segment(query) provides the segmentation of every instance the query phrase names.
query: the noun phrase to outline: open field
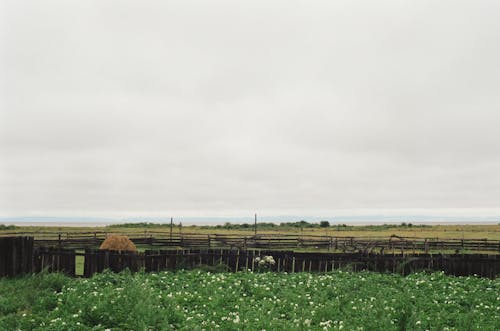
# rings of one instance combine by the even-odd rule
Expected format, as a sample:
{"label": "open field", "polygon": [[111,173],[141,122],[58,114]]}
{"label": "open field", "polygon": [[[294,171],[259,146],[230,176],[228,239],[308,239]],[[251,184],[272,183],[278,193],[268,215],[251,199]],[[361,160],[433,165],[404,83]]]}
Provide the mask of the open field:
{"label": "open field", "polygon": [[449,277],[439,273],[430,274],[418,273],[406,277],[366,272],[356,273],[339,271],[320,274],[298,273],[294,274],[272,273],[212,273],[201,270],[145,274],[113,273],[99,274],[90,279],[75,279],[56,274],[42,274],[21,278],[0,280],[0,329],[5,330],[216,330],[451,330],[498,330],[500,326],[500,279],[491,280],[472,277]]}
{"label": "open field", "polygon": [[[406,226],[389,225],[367,226],[332,226],[323,228],[317,227],[313,228],[285,227],[258,227],[258,234],[292,234],[338,236],[367,237],[387,237],[394,235],[405,237],[430,238],[455,239],[485,239],[500,240],[500,225],[496,224],[490,225],[462,225]],[[152,226],[143,227],[117,226],[108,227],[104,226],[100,227],[66,227],[20,226],[10,229],[9,228],[3,229],[0,226],[0,235],[7,234],[12,235],[19,234],[31,233],[35,235],[43,233],[52,233],[56,235],[58,232],[65,233],[88,233],[97,232],[116,233],[132,235],[142,235],[149,232],[164,232],[166,235],[170,230],[169,226],[164,225],[160,226]],[[186,226],[180,227],[176,225],[173,229],[173,233],[214,234],[212,233],[227,234],[253,235],[254,231],[253,228],[240,229],[219,227]]]}

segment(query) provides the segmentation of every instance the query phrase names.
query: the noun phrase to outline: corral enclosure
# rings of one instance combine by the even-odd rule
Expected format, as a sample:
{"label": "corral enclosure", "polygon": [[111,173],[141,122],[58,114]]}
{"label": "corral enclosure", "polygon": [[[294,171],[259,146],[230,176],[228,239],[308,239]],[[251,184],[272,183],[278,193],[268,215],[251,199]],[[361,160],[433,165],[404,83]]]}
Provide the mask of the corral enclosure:
{"label": "corral enclosure", "polygon": [[[96,248],[110,235],[127,235],[137,245],[147,248],[222,248],[286,250],[344,252],[391,252],[395,250],[407,253],[433,253],[437,252],[450,253],[465,253],[469,252],[496,253],[500,252],[500,226],[481,226],[470,229],[465,233],[459,233],[464,228],[447,227],[443,229],[439,226],[435,232],[425,228],[426,232],[421,234],[417,231],[396,229],[396,231],[378,231],[376,227],[366,227],[375,230],[359,231],[342,231],[320,230],[299,232],[293,229],[277,231],[263,231],[256,234],[249,231],[234,231],[207,232],[203,229],[193,228],[183,231],[171,231],[154,228],[121,228],[89,231],[90,229],[59,231],[48,228],[42,228],[34,230],[26,228],[14,231],[0,231],[0,236],[29,236],[35,238],[35,246],[54,246],[79,249]],[[481,234],[485,237],[470,237],[475,234]]]}
{"label": "corral enclosure", "polygon": [[421,270],[441,270],[452,275],[476,275],[493,278],[500,272],[500,255],[474,254],[409,254],[392,252],[392,254],[376,253],[324,253],[258,249],[220,249],[204,248],[157,250],[148,250],[137,253],[120,252],[104,250],[87,249],[82,254],[73,249],[66,249],[59,247],[47,247],[35,246],[33,238],[27,237],[0,237],[0,245],[7,248],[0,252],[2,256],[0,267],[0,276],[11,276],[44,270],[63,272],[71,276],[76,276],[76,256],[84,256],[84,276],[89,277],[106,269],[117,271],[128,269],[132,271],[144,270],[148,272],[192,268],[203,266],[221,266],[230,271],[254,271],[259,269],[255,262],[255,257],[267,255],[273,256],[276,263],[268,269],[269,271],[284,272],[326,272],[346,268],[356,271],[367,270],[405,274]]}

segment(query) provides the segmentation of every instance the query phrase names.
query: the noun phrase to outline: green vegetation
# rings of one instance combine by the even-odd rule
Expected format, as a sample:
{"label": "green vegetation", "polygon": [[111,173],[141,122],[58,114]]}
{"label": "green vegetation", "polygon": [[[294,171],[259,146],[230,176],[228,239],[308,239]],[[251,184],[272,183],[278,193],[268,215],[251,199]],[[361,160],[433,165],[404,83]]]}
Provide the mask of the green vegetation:
{"label": "green vegetation", "polygon": [[3,230],[13,230],[18,229],[18,227],[14,225],[10,225],[0,224],[0,231]]}
{"label": "green vegetation", "polygon": [[[307,222],[303,220],[296,222],[282,222],[278,224],[267,222],[259,222],[257,225],[258,229],[291,229],[295,228],[304,229],[308,229],[331,228],[340,231],[350,231],[354,230],[361,231],[381,231],[389,229],[408,228],[430,228],[430,225],[414,225],[410,223],[403,222],[399,224],[367,225],[368,226],[358,225],[332,224],[331,222],[323,220],[318,223]],[[254,229],[254,224],[244,223],[240,224],[227,222],[223,225],[209,225],[199,226],[203,229],[212,229],[245,230],[245,229],[252,230]],[[144,224],[148,224],[153,227],[154,223],[141,223]]]}
{"label": "green vegetation", "polygon": [[[301,220],[297,222],[283,222],[278,224],[270,222],[258,222],[258,229],[275,228],[312,228],[327,227],[331,224],[327,221],[322,221],[319,223],[313,223]],[[107,228],[161,228],[170,227],[170,223],[163,223],[141,222],[136,223],[128,223],[108,225]],[[226,222],[225,224],[211,225],[198,226],[203,229],[247,229],[251,230],[254,229],[254,224],[246,223],[240,223],[242,224]],[[175,228],[179,226],[178,224],[174,224]]]}
{"label": "green vegetation", "polygon": [[[319,228],[330,227],[330,221],[321,221],[318,223],[313,223],[301,220],[297,222],[283,222],[278,224],[270,222],[258,222],[258,229],[288,228]],[[142,222],[137,223],[128,223],[108,225],[107,228],[143,228],[147,229],[154,228],[169,228],[171,223],[160,223]],[[207,225],[199,226],[199,228],[206,229],[221,229],[246,230],[244,229],[253,230],[254,228],[254,224],[246,223],[240,223],[242,224],[226,222],[225,224],[211,225]],[[174,224],[174,227],[178,227],[178,224]],[[347,227],[345,224],[341,227]],[[195,226],[191,226],[192,228],[197,227]]]}
{"label": "green vegetation", "polygon": [[51,311],[57,306],[53,299],[54,295],[62,290],[64,286],[70,284],[73,280],[61,274],[54,273],[50,274],[46,273],[33,275],[15,279],[0,279],[0,330],[8,330],[9,321],[17,318],[25,314],[30,314],[33,312]]}
{"label": "green vegetation", "polygon": [[170,227],[170,223],[160,223],[144,222],[140,222],[138,223],[129,223],[117,224],[107,225],[106,228],[142,228],[146,229],[153,228],[159,228]]}
{"label": "green vegetation", "polygon": [[120,274],[104,273],[89,279],[72,279],[56,274],[43,274],[22,278],[0,280],[0,330],[241,330],[445,330],[498,330],[500,325],[500,279],[491,280],[472,277],[450,277],[440,273],[429,274],[419,273],[405,277],[394,275],[364,272],[356,273],[338,271],[324,274],[298,273],[294,274],[272,273],[212,273],[205,270],[132,274],[125,272]]}

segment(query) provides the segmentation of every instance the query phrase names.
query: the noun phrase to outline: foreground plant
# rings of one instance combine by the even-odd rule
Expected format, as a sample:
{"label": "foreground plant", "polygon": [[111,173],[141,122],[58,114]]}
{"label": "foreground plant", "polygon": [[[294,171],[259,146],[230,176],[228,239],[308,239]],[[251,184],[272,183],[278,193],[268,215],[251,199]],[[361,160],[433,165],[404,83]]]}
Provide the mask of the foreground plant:
{"label": "foreground plant", "polygon": [[273,257],[274,256],[265,256],[261,257],[255,257],[254,262],[255,263],[257,267],[256,270],[260,272],[265,271],[269,271],[276,263]]}
{"label": "foreground plant", "polygon": [[[16,280],[0,280],[0,307],[11,307],[0,311],[0,330],[208,330],[341,330],[500,330],[500,279],[492,280],[470,277],[450,277],[440,273],[430,274],[419,273],[405,277],[394,275],[363,272],[359,273],[337,272],[322,274],[296,273],[212,273],[200,270],[144,274],[104,273],[89,279],[71,279],[58,275],[59,282],[47,282],[47,288],[33,287],[39,276]],[[22,294],[25,287],[34,292],[30,300],[19,302],[19,297],[5,290],[12,288],[14,283]]]}

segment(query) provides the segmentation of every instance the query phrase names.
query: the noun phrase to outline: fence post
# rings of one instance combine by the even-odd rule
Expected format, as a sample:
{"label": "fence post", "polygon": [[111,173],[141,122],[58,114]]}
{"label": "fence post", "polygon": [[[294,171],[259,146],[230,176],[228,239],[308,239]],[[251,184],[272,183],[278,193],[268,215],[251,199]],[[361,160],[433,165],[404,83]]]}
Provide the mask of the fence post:
{"label": "fence post", "polygon": [[170,228],[170,242],[172,242],[173,225],[173,217],[171,217]]}
{"label": "fence post", "polygon": [[109,257],[110,253],[107,249],[104,253],[104,264],[103,269],[110,268],[110,261]]}

